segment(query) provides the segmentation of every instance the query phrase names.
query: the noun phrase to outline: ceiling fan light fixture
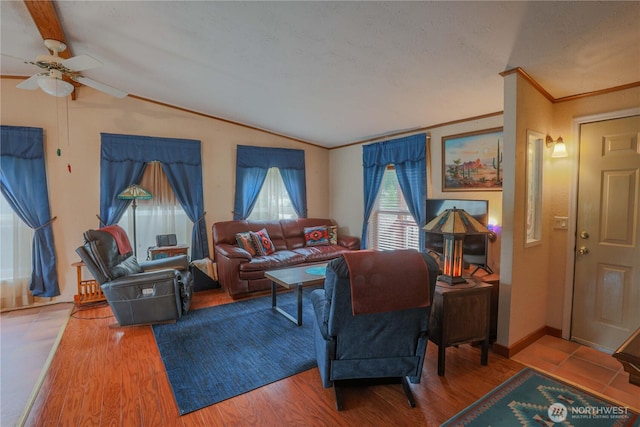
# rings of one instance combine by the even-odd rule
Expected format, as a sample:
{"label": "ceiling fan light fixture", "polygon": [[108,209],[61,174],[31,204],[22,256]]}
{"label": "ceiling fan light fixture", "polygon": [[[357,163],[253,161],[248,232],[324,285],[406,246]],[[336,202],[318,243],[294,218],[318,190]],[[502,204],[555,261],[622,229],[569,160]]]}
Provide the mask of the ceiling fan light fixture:
{"label": "ceiling fan light fixture", "polygon": [[38,78],[38,86],[46,93],[53,96],[60,97],[65,97],[69,95],[73,92],[74,88],[72,84],[65,81],[52,76],[42,76]]}

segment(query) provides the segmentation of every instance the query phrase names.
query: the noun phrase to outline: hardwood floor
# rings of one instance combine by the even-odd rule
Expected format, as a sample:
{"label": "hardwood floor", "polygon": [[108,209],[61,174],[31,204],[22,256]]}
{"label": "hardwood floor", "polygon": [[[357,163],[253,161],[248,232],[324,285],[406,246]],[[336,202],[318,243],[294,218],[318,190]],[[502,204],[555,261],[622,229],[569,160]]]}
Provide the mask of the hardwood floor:
{"label": "hardwood floor", "polygon": [[[323,388],[316,368],[189,414],[180,416],[150,327],[108,328],[114,321],[108,306],[78,312],[69,321],[53,361],[26,421],[27,426],[85,425],[90,426],[242,426],[248,425],[281,426],[344,426],[358,425],[437,426],[448,419],[522,369],[522,363],[490,353],[488,366],[480,366],[480,349],[469,345],[447,349],[447,369],[444,378],[437,375],[437,346],[429,342],[421,383],[411,386],[418,406],[411,410],[399,385],[393,385],[346,389],[344,393],[344,411],[336,412],[333,390]],[[221,289],[195,293],[193,309],[231,302],[230,298]]]}

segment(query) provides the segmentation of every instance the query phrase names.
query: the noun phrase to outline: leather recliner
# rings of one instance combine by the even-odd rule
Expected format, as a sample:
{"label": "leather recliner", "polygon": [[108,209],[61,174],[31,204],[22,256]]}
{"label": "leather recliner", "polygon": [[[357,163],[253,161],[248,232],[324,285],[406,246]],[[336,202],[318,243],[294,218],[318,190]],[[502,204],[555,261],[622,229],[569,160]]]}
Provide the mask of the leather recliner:
{"label": "leather recliner", "polygon": [[193,291],[193,282],[186,255],[166,258],[138,263],[131,249],[127,236],[119,226],[111,226],[96,230],[89,230],[84,233],[84,244],[75,250],[99,284],[120,326],[160,323],[179,319],[182,315],[188,312]]}
{"label": "leather recliner", "polygon": [[[414,408],[415,404],[407,379],[412,383],[419,383],[421,376],[428,338],[429,319],[438,271],[437,262],[429,255],[407,250],[399,251],[369,252],[361,266],[368,264],[382,267],[369,274],[360,271],[345,259],[355,255],[345,254],[327,265],[324,289],[312,290],[311,299],[315,314],[314,338],[317,362],[323,387],[334,387],[337,409],[343,409],[339,390],[344,386],[362,383],[401,383],[410,405]],[[362,313],[361,305],[377,305],[382,308]],[[359,301],[353,298],[352,286],[360,286]]]}

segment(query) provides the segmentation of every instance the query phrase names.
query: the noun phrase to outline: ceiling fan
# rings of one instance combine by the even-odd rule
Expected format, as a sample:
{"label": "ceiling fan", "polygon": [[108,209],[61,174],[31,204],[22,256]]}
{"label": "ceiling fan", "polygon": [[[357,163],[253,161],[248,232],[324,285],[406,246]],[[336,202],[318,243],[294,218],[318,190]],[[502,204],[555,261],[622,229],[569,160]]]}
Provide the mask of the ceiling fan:
{"label": "ceiling fan", "polygon": [[45,71],[34,75],[17,85],[18,88],[23,89],[34,90],[40,88],[48,94],[59,97],[66,97],[74,91],[74,85],[62,79],[66,75],[71,80],[85,85],[118,98],[126,97],[128,93],[80,75],[79,72],[100,66],[103,63],[88,55],[79,55],[66,59],[60,57],[58,53],[66,50],[66,45],[58,40],[47,39],[44,42],[45,46],[54,54],[50,55],[38,55],[35,62],[31,61],[24,62],[37,66],[47,71]]}

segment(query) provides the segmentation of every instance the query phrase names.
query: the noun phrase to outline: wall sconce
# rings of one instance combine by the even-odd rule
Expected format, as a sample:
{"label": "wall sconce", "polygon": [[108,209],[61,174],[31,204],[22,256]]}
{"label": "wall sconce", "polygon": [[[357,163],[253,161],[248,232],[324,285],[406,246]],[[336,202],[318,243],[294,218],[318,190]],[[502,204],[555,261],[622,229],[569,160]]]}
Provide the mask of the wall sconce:
{"label": "wall sconce", "polygon": [[487,228],[489,231],[488,236],[488,240],[493,243],[497,240],[497,235],[499,234],[501,230],[501,226],[496,223],[489,220],[489,222],[487,226]]}
{"label": "wall sconce", "polygon": [[566,149],[566,146],[561,136],[559,136],[557,140],[554,141],[548,134],[545,141],[547,148],[553,147],[553,151],[551,157],[555,158],[559,158],[568,157],[568,153]]}

